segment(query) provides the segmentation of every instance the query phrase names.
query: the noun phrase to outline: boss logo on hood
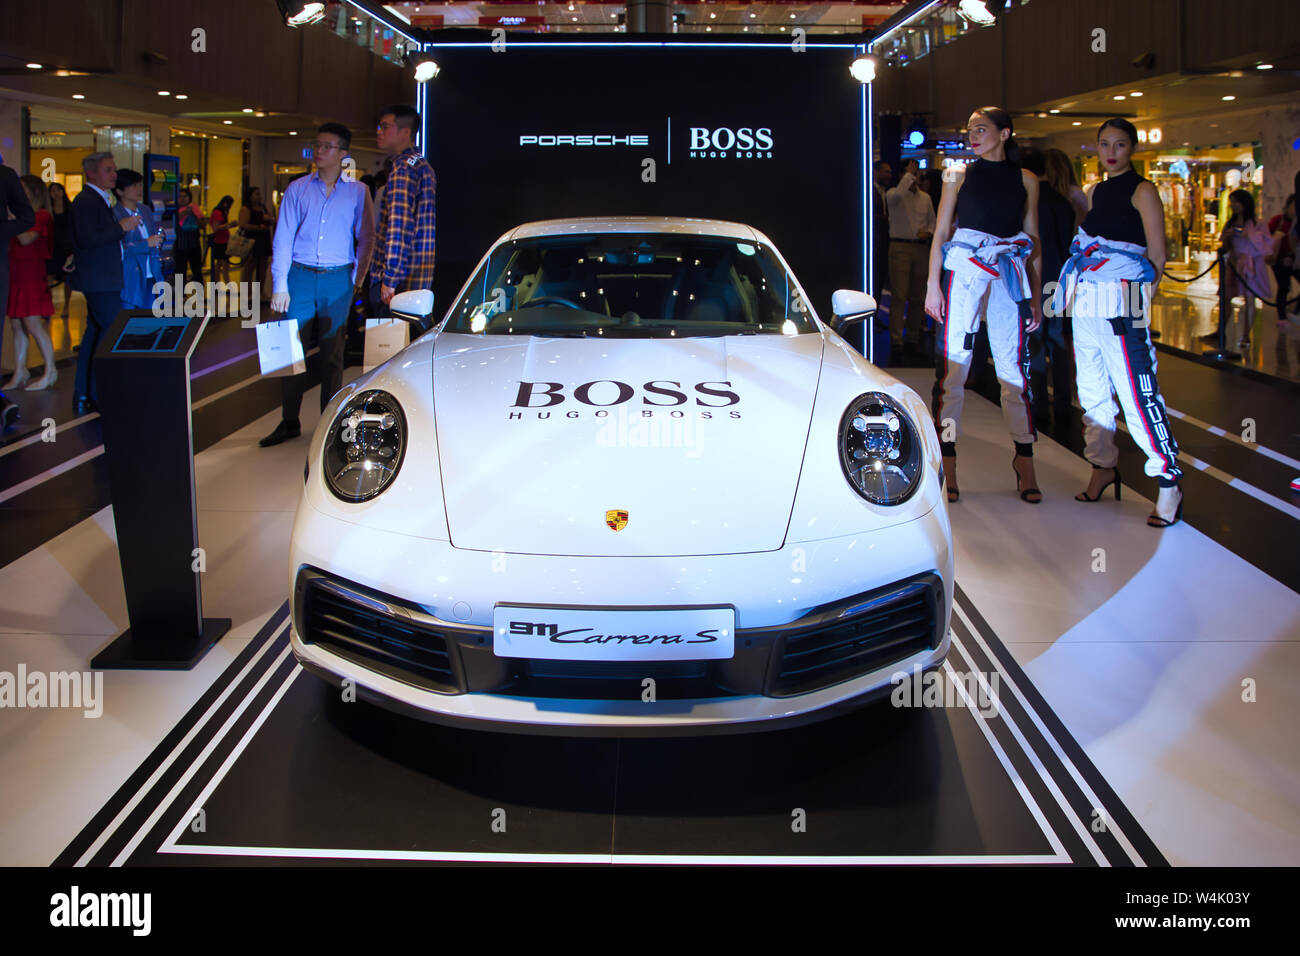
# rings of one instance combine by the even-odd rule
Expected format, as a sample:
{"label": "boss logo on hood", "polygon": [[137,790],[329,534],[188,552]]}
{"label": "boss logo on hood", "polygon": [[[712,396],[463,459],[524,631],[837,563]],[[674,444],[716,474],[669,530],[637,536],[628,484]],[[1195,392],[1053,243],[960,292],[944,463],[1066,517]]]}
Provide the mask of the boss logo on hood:
{"label": "boss logo on hood", "polygon": [[[581,404],[597,407],[612,407],[632,401],[639,390],[631,384],[613,380],[599,380],[574,386],[570,396],[563,383],[520,381],[514,408],[548,408],[562,404],[571,398]],[[642,405],[668,407],[688,405],[694,393],[694,404],[708,408],[724,408],[739,404],[740,396],[729,388],[730,381],[696,383],[692,386],[683,386],[681,382],[657,380],[640,385]]]}

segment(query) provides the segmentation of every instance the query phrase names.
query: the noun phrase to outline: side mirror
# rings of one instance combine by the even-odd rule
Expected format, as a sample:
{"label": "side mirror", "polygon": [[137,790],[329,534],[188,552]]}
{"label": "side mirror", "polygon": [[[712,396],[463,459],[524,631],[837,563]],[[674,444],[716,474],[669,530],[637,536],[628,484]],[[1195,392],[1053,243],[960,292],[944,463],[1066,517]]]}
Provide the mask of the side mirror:
{"label": "side mirror", "polygon": [[389,304],[390,309],[396,317],[420,324],[432,313],[434,297],[430,289],[404,291],[394,295]]}
{"label": "side mirror", "polygon": [[861,291],[842,289],[832,293],[832,316],[831,328],[838,333],[843,331],[849,325],[865,320],[877,312],[877,303],[873,297]]}

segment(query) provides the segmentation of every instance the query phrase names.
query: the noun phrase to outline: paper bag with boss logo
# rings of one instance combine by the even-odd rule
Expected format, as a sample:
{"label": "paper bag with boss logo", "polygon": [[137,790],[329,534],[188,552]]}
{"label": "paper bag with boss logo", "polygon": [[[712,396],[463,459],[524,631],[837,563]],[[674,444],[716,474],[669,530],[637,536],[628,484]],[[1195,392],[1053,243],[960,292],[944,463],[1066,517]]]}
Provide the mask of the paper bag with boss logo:
{"label": "paper bag with boss logo", "polygon": [[363,364],[363,372],[367,372],[390,359],[409,344],[410,326],[404,319],[366,319]]}
{"label": "paper bag with boss logo", "polygon": [[306,371],[305,357],[297,320],[279,320],[259,323],[256,327],[259,361],[262,376],[271,377],[295,375]]}

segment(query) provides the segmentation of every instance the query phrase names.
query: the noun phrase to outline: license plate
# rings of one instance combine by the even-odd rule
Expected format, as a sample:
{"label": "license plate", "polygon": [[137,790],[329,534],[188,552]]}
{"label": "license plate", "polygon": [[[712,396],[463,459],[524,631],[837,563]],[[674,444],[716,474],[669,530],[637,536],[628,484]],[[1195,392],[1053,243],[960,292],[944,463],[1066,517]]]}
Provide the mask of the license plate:
{"label": "license plate", "polygon": [[499,657],[563,660],[616,661],[658,661],[731,659],[734,654],[735,609],[731,608],[623,609],[578,608],[551,608],[501,604],[494,608],[494,654]]}

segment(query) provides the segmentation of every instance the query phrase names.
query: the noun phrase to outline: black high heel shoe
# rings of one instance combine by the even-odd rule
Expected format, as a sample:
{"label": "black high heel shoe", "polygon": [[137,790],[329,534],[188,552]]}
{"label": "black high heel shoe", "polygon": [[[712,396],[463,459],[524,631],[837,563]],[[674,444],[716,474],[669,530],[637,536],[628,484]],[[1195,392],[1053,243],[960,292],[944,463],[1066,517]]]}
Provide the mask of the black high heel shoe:
{"label": "black high heel shoe", "polygon": [[1166,528],[1178,523],[1181,519],[1185,497],[1179,488],[1180,496],[1178,505],[1172,520],[1165,519],[1157,514],[1148,515],[1147,522],[1148,526],[1156,528]]}
{"label": "black high heel shoe", "polygon": [[[1100,488],[1096,497],[1089,497],[1086,490],[1076,495],[1074,500],[1084,502],[1095,502],[1100,500],[1103,496],[1107,488],[1114,484],[1114,497],[1116,501],[1121,500],[1121,476],[1118,468],[1114,468],[1114,477]],[[1095,465],[1093,471],[1102,471],[1107,469],[1096,468]]]}
{"label": "black high heel shoe", "polygon": [[[1036,487],[1021,488],[1022,480],[1019,470],[1015,466],[1015,458],[1013,458],[1012,466],[1016,477],[1017,491],[1021,499],[1029,503],[1041,503],[1042,499],[1042,495],[1041,490]],[[1028,497],[1033,494],[1037,497]]]}

